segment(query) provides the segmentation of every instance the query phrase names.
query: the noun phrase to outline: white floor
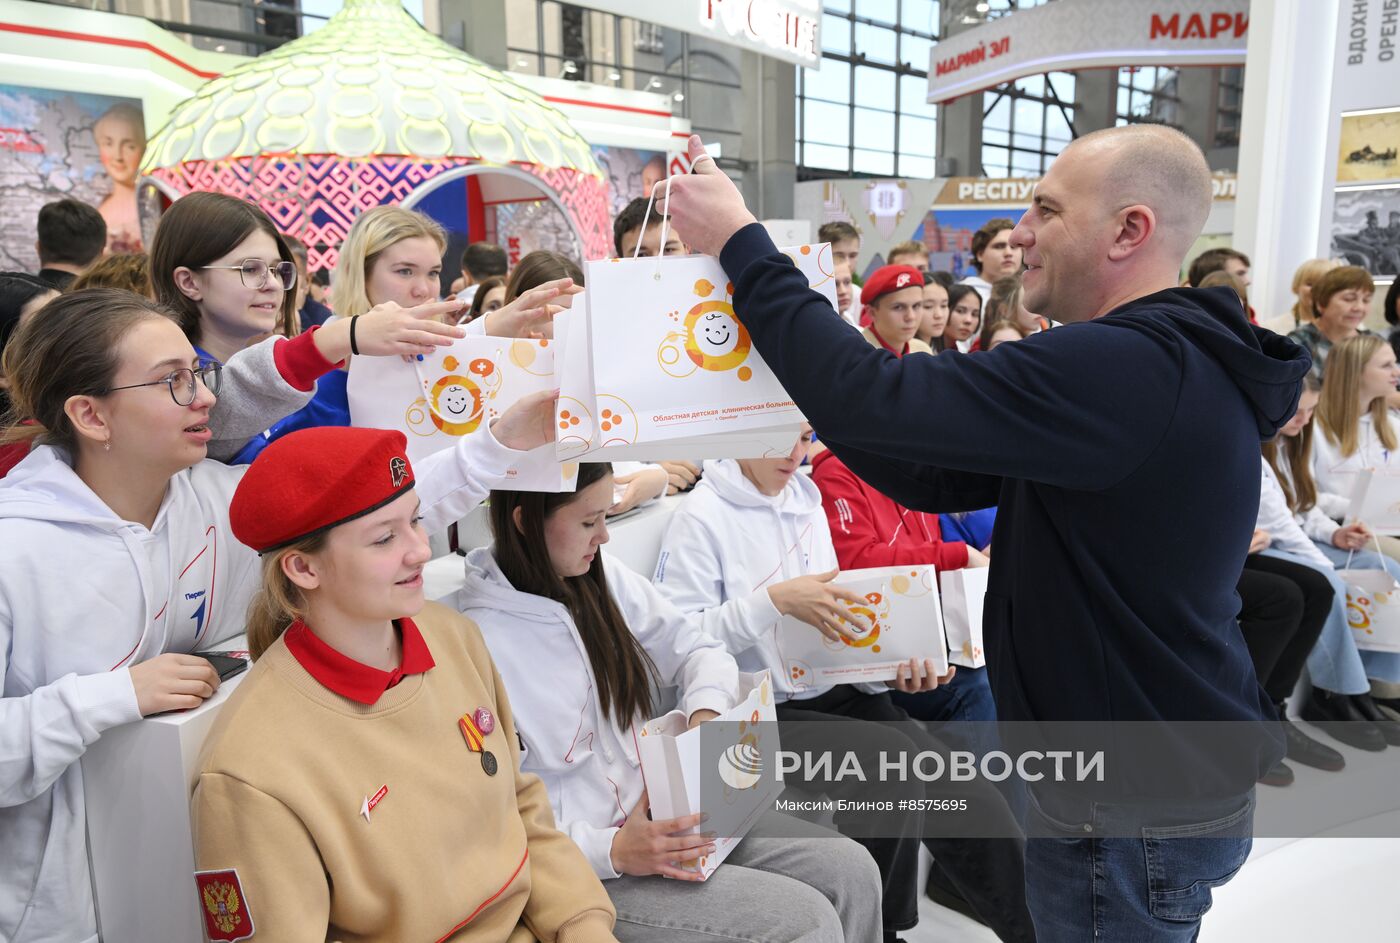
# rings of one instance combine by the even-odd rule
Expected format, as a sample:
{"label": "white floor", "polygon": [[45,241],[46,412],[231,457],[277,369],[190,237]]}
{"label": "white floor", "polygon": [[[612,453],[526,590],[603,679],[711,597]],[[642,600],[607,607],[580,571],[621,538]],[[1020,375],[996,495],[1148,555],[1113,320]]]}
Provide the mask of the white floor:
{"label": "white floor", "polygon": [[[1400,838],[1317,837],[1305,839],[1256,839],[1249,862],[1234,880],[1216,892],[1214,906],[1203,923],[1202,941],[1293,943],[1400,940]],[[1328,778],[1362,771],[1391,770],[1400,790],[1400,747],[1373,754],[1351,749],[1309,727],[1307,732],[1345,753],[1349,769],[1332,774],[1290,763],[1298,779],[1287,788],[1258,787],[1258,800],[1261,806],[1312,801]],[[917,927],[902,934],[907,943],[996,943],[997,938],[985,928],[924,898]],[[1393,823],[1383,831],[1400,834]]]}

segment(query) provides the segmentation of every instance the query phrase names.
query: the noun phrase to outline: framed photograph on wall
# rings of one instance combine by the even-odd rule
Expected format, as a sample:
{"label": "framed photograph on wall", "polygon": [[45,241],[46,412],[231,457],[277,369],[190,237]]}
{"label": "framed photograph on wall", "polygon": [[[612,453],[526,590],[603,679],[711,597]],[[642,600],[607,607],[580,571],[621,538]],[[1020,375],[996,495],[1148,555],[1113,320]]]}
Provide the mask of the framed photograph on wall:
{"label": "framed photograph on wall", "polygon": [[1331,256],[1345,259],[1348,264],[1364,267],[1374,276],[1392,278],[1400,274],[1400,183],[1372,188],[1340,190],[1336,191],[1331,236]]}
{"label": "framed photograph on wall", "polygon": [[1376,109],[1342,114],[1336,181],[1340,184],[1363,182],[1400,181],[1400,106],[1387,109]]}

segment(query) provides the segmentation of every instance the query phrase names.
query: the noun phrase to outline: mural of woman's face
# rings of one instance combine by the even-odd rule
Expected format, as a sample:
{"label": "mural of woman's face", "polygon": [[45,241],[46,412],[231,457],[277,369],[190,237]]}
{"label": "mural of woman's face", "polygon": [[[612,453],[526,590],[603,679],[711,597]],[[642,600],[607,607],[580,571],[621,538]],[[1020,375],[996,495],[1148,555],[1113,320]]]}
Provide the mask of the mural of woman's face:
{"label": "mural of woman's face", "polygon": [[118,185],[129,187],[134,186],[145,148],[146,141],[142,125],[131,116],[118,112],[111,112],[100,118],[93,127],[93,134],[99,150],[100,159],[107,174]]}

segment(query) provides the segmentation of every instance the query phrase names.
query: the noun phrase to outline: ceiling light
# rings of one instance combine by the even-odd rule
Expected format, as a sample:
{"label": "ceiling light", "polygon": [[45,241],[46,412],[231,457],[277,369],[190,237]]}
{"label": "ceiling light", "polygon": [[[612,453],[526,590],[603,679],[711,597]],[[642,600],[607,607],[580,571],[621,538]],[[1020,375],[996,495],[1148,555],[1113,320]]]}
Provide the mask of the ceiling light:
{"label": "ceiling light", "polygon": [[578,72],[578,67],[574,61],[570,60],[566,60],[563,64],[563,71],[570,74],[574,74]]}
{"label": "ceiling light", "polygon": [[608,77],[610,81],[617,82],[622,79],[622,75],[619,70],[615,70],[610,71]]}
{"label": "ceiling light", "polygon": [[681,91],[677,91],[671,96],[675,102],[682,102],[685,100],[685,96]]}
{"label": "ceiling light", "polygon": [[983,14],[990,12],[990,4],[987,2],[978,2],[975,7],[976,12]]}
{"label": "ceiling light", "polygon": [[524,68],[528,66],[529,62],[526,58],[522,57],[518,57],[516,60],[516,68]]}

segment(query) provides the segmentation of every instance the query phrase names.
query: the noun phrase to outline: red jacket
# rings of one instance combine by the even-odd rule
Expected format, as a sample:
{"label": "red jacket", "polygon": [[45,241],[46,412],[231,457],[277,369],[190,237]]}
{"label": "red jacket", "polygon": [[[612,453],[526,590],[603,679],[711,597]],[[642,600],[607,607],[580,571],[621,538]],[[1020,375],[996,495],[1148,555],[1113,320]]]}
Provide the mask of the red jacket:
{"label": "red jacket", "polygon": [[938,515],[914,511],[901,506],[862,481],[830,451],[824,451],[813,460],[813,480],[820,490],[839,564],[843,569],[932,564],[940,571],[964,568],[968,561],[967,545],[960,541],[942,541]]}

